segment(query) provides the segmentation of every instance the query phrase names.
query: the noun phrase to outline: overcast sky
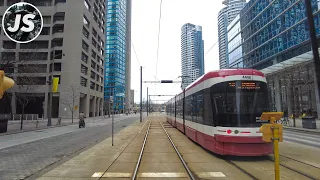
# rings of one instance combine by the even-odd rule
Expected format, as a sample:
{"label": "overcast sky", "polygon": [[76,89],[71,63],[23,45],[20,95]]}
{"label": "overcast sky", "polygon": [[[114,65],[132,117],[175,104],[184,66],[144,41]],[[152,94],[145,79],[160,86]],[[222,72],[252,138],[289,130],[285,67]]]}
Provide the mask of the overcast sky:
{"label": "overcast sky", "polygon": [[[181,27],[186,23],[190,23],[202,26],[204,45],[204,54],[208,51],[212,45],[218,41],[217,24],[217,17],[218,13],[224,6],[221,0],[163,0],[162,5],[162,12],[160,36],[159,55],[158,65],[156,67],[157,59],[158,35],[160,8],[160,0],[132,0],[132,42],[136,51],[139,61],[137,59],[133,49],[131,53],[131,88],[135,90],[135,102],[140,102],[140,65],[143,66],[143,81],[155,81],[155,76],[160,80],[174,80],[178,81],[182,79],[177,79],[181,74],[181,50],[180,46],[181,42]],[[170,95],[177,94],[181,92],[180,84],[143,84],[143,98],[147,99],[146,88],[149,87],[149,94],[157,94]],[[205,56],[205,72],[219,69],[218,54],[218,44]],[[170,97],[153,97],[152,100],[166,100]],[[158,69],[156,75],[156,68]]]}

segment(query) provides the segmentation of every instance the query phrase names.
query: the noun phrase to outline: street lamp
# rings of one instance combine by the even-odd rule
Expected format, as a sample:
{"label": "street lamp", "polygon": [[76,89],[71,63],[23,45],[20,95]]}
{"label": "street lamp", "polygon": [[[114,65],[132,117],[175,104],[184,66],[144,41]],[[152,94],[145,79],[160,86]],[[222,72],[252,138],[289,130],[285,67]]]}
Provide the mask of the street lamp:
{"label": "street lamp", "polygon": [[[51,73],[49,80],[47,81],[48,85],[48,97],[49,103],[47,117],[48,115],[48,119],[47,126],[51,126],[52,124],[51,117],[52,119],[51,115],[52,117],[52,98],[53,94],[52,89],[52,81],[53,77],[52,72],[49,73]],[[63,53],[59,54],[58,54],[53,57],[54,60],[55,58],[55,57],[63,55],[61,56],[65,56],[65,54]],[[50,70],[53,71],[51,70],[55,67],[53,65]]]}

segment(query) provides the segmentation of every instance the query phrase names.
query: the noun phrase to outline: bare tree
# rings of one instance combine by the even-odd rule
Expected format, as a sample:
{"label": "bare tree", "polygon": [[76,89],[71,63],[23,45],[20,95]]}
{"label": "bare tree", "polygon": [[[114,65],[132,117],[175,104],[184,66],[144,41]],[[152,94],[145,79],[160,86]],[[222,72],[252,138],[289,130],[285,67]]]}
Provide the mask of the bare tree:
{"label": "bare tree", "polygon": [[[281,87],[282,101],[282,105],[284,105],[283,109],[288,111],[288,116],[294,115],[293,116],[293,125],[294,127],[296,123],[295,120],[301,113],[301,112],[309,110],[312,106],[311,97],[310,98],[312,88],[314,88],[314,84],[313,73],[309,73],[309,71],[313,69],[310,69],[307,64],[302,64],[302,65],[291,68],[283,72],[280,76],[282,88]],[[309,101],[303,100],[305,95],[309,95],[308,100]],[[302,104],[306,102],[310,103],[308,104]],[[290,113],[288,109],[292,109]]]}
{"label": "bare tree", "polygon": [[78,103],[77,103],[80,96],[80,88],[79,86],[75,84],[71,84],[68,88],[68,92],[67,90],[66,95],[64,98],[60,98],[60,102],[66,106],[71,113],[72,117],[72,122],[73,124],[74,114],[75,110],[76,112],[76,108],[75,108]]}
{"label": "bare tree", "polygon": [[[17,54],[15,48],[16,44],[10,41],[9,46],[7,43],[6,47],[10,49],[5,49],[1,48],[0,70],[4,70],[7,76],[15,80],[16,85],[5,94],[10,97],[9,93],[16,94],[16,100],[21,106],[23,115],[25,112],[25,108],[31,101],[35,101],[34,94],[39,85],[39,78],[34,76],[38,73],[46,73],[47,69],[46,64],[41,64],[40,61],[47,60],[47,55],[43,53],[39,53],[35,50],[26,49],[20,50]],[[20,129],[22,129],[23,125],[23,119],[22,117]],[[11,103],[12,102],[8,102],[8,107],[9,105],[12,110]],[[12,95],[10,99],[13,97]]]}

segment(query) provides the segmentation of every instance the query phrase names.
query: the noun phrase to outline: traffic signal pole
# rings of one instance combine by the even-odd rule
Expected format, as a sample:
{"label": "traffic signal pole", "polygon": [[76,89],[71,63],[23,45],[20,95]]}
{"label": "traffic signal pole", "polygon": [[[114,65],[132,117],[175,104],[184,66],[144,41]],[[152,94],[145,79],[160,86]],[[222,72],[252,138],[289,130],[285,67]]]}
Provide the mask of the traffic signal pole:
{"label": "traffic signal pole", "polygon": [[275,176],[275,180],[280,180],[280,165],[279,146],[279,142],[283,141],[282,129],[282,125],[281,124],[277,124],[276,121],[281,119],[283,116],[283,112],[265,112],[261,115],[260,120],[266,120],[270,121],[270,124],[264,124],[260,127],[259,132],[263,133],[262,140],[266,142],[273,142],[274,154],[274,164]]}

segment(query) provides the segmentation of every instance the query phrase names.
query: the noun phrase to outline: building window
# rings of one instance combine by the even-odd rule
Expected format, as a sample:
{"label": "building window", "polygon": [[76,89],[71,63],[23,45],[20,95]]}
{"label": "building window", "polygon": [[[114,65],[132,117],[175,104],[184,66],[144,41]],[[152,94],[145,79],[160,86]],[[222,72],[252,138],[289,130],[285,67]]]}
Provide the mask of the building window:
{"label": "building window", "polygon": [[91,79],[93,79],[94,81],[96,74],[96,73],[92,71],[91,72]]}
{"label": "building window", "polygon": [[17,77],[17,85],[46,85],[46,77]]}
{"label": "building window", "polygon": [[[46,52],[19,52],[19,61],[36,61],[41,60],[46,61],[48,58],[48,53]],[[2,60],[4,58],[3,56]]]}
{"label": "building window", "polygon": [[92,29],[92,33],[94,37],[97,37],[97,32],[93,27]]}
{"label": "building window", "polygon": [[91,81],[90,84],[90,89],[94,90],[95,86],[95,83]]}
{"label": "building window", "polygon": [[66,3],[66,0],[55,0],[55,5],[59,3]]}
{"label": "building window", "polygon": [[50,33],[50,27],[43,27],[41,32],[40,35],[49,35]]}
{"label": "building window", "polygon": [[89,37],[89,32],[85,29],[87,28],[83,27],[83,31],[82,32],[84,36],[88,39]]}
{"label": "building window", "polygon": [[53,26],[53,30],[52,34],[59,33],[65,32],[64,31],[64,25],[58,24],[59,25],[55,25]]}
{"label": "building window", "polygon": [[53,19],[53,23],[55,23],[57,21],[64,21],[65,17],[65,13],[63,12],[58,12],[54,15]]}
{"label": "building window", "polygon": [[86,1],[88,0],[84,0],[84,5],[86,8],[86,9],[90,11],[90,7],[91,8],[88,2]]}
{"label": "building window", "polygon": [[3,48],[6,49],[16,49],[16,44],[18,43],[11,41],[3,41]]}
{"label": "building window", "polygon": [[96,66],[96,63],[93,61],[91,61],[91,66],[94,70]]}
{"label": "building window", "polygon": [[81,64],[81,73],[85,74],[86,76],[88,72],[88,69],[85,65]]}
{"label": "building window", "polygon": [[47,41],[34,41],[24,44],[20,44],[20,48],[23,49],[48,49],[49,45],[49,42]]}
{"label": "building window", "polygon": [[45,73],[47,72],[47,65],[45,64],[20,64],[22,65],[18,65],[18,73]]}
{"label": "building window", "polygon": [[81,77],[80,84],[81,86],[86,87],[87,87],[87,79],[83,77]]}
{"label": "building window", "polygon": [[89,46],[83,39],[82,41],[82,47],[87,53],[89,50]]}
{"label": "building window", "polygon": [[46,24],[51,24],[51,16],[43,16],[43,23]]}
{"label": "building window", "polygon": [[7,6],[10,6],[16,3],[20,2],[20,0],[7,0]]}
{"label": "building window", "polygon": [[96,55],[97,56],[96,52],[93,51],[95,50],[92,50],[91,57],[95,59],[96,59]]}
{"label": "building window", "polygon": [[28,2],[34,5],[35,6],[52,6],[52,0],[29,0],[25,1]]}
{"label": "building window", "polygon": [[88,17],[87,19],[85,15],[83,18],[83,22],[85,26],[89,27],[90,25],[90,21],[89,23]]}
{"label": "building window", "polygon": [[54,71],[62,72],[61,71],[62,67],[61,69],[61,63],[54,63]]}
{"label": "building window", "polygon": [[93,39],[95,38],[92,38],[92,44],[95,48],[97,46],[97,42]]}
{"label": "building window", "polygon": [[88,63],[88,56],[84,53],[82,51],[82,57],[81,58],[83,62]]}

